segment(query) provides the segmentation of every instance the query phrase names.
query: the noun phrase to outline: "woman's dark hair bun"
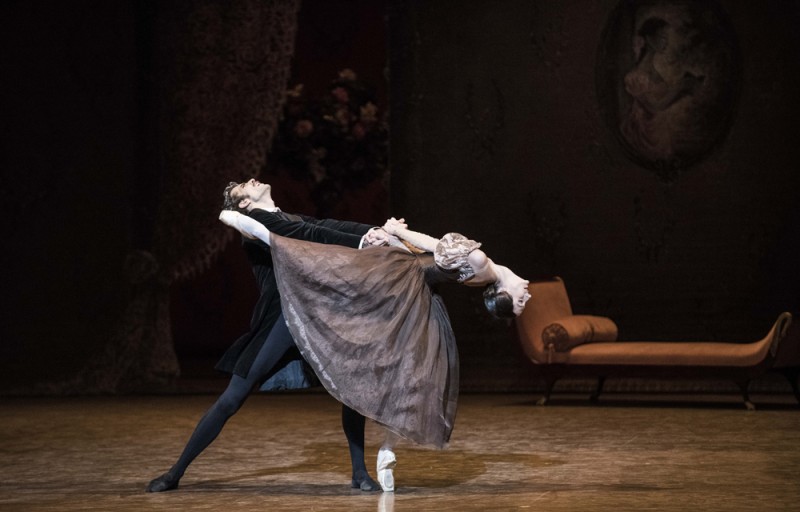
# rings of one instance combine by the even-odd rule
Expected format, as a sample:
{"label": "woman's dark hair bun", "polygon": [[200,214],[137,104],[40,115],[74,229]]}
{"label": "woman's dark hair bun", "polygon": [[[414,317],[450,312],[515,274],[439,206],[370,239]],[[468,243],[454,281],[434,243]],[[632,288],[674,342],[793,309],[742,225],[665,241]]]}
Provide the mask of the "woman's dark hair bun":
{"label": "woman's dark hair bun", "polygon": [[505,291],[499,291],[496,283],[492,283],[485,288],[483,292],[484,304],[488,312],[495,318],[515,318],[513,307],[513,299],[509,293]]}

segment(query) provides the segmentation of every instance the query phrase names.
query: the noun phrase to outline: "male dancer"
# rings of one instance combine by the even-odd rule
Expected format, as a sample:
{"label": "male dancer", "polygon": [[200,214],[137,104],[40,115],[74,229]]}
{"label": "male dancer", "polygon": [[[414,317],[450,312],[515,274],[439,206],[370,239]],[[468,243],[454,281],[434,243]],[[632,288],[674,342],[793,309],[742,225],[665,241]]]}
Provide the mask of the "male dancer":
{"label": "male dancer", "polygon": [[[225,353],[215,368],[233,374],[228,387],[201,419],[178,460],[169,471],[151,481],[146,488],[147,492],[161,492],[175,489],[188,466],[218,435],[229,418],[236,413],[252,390],[284,368],[287,358],[297,353],[283,316],[269,248],[264,242],[244,237],[243,246],[250,261],[260,289],[260,296],[255,307],[249,332],[237,340]],[[224,192],[224,208],[239,210],[265,225],[270,231],[286,237],[357,248],[367,244],[380,244],[389,237],[382,229],[359,223],[331,220],[322,220],[280,212],[272,199],[270,186],[252,179],[243,183],[230,183]],[[376,491],[380,487],[368,474],[364,461],[364,441],[365,419],[362,415],[343,405],[342,412],[342,424],[349,446],[352,468],[351,486],[365,491]]]}

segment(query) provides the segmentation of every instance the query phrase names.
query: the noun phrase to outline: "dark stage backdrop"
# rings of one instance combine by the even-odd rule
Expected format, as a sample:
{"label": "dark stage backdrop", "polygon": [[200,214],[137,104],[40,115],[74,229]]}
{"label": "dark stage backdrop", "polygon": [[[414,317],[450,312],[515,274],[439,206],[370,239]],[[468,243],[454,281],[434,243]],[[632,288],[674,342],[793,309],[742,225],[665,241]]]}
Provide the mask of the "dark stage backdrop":
{"label": "dark stage backdrop", "polygon": [[0,178],[3,248],[0,254],[3,275],[0,362],[3,390],[39,381],[74,376],[91,354],[101,351],[125,306],[125,279],[121,265],[131,246],[137,159],[137,106],[139,75],[136,40],[136,9],[130,2],[5,2],[0,5],[0,64],[2,68]]}
{"label": "dark stage backdrop", "polygon": [[[795,2],[687,2],[653,8],[640,1],[485,2],[477,0],[457,2],[396,1],[391,6],[392,205],[413,225],[433,235],[455,229],[483,242],[488,254],[526,277],[562,275],[577,313],[608,315],[619,324],[621,340],[755,340],[764,335],[781,310],[797,311],[800,304],[800,174],[797,162],[800,71],[799,4]],[[512,327],[481,316],[478,294],[453,293],[447,297],[461,352],[465,388],[525,388],[531,376],[515,341]],[[655,72],[679,84],[679,91],[668,91],[654,79]],[[651,119],[635,109],[633,95],[656,112]]]}
{"label": "dark stage backdrop", "polygon": [[[677,67],[666,69],[643,50],[664,48],[659,35],[669,21],[697,15],[676,10],[653,13],[654,23],[637,25],[640,18],[617,1],[392,1],[388,3],[390,45],[385,45],[384,13],[367,2],[332,2],[336,16],[310,16],[317,42],[341,50],[339,57],[307,49],[301,12],[293,80],[319,84],[347,65],[387,93],[381,79],[388,75],[391,116],[391,213],[405,216],[412,226],[435,235],[454,230],[481,241],[491,257],[529,278],[557,274],[565,278],[576,311],[610,316],[619,324],[622,339],[727,339],[745,342],[763,334],[780,310],[800,310],[800,215],[797,160],[800,75],[799,3],[779,1],[721,1],[700,19],[708,40],[725,42],[681,55]],[[106,346],[127,302],[123,261],[140,236],[131,219],[155,198],[139,189],[142,148],[143,55],[141,2],[39,1],[0,4],[3,73],[1,165],[3,299],[0,338],[0,382],[3,392],[46,380],[66,379]],[[201,356],[209,364],[246,328],[255,290],[243,255],[231,244],[209,271],[172,287],[173,338],[182,364]],[[509,323],[490,320],[482,311],[477,290],[449,290],[446,297],[460,346],[463,390],[524,390],[536,385]],[[647,92],[645,65],[680,78],[681,91],[661,95],[672,100],[689,94],[701,79],[715,80],[717,94],[688,112],[667,112],[656,121],[642,118],[622,84],[627,75],[635,92]],[[699,120],[683,125],[696,112]]]}
{"label": "dark stage backdrop", "polygon": [[[228,93],[257,74],[266,71],[265,87],[282,78],[282,88],[302,82],[310,95],[320,95],[343,68],[352,68],[362,80],[374,86],[379,109],[387,110],[385,23],[383,3],[369,0],[324,0],[226,3],[215,0],[168,2],[133,0],[93,1],[35,0],[0,4],[0,63],[4,66],[1,122],[3,127],[0,186],[4,243],[2,254],[3,296],[0,329],[0,389],[4,392],[71,392],[82,388],[72,380],[90,361],[101,364],[108,349],[120,359],[129,359],[122,350],[115,350],[113,337],[130,302],[130,276],[125,275],[125,256],[149,245],[154,232],[170,232],[175,226],[174,218],[197,219],[195,229],[182,233],[199,233],[210,218],[221,245],[235,238],[204,209],[190,208],[199,198],[218,197],[226,181],[253,174],[225,161],[233,153],[202,137],[216,130],[217,140],[271,139],[241,123],[228,124],[238,103],[248,101],[248,95]],[[133,329],[139,334],[173,341],[185,377],[197,368],[211,375],[214,360],[247,328],[256,292],[250,269],[237,243],[229,243],[227,248],[195,269],[200,271],[169,283],[171,303],[160,302],[157,311],[146,311],[161,319]],[[208,174],[175,187],[171,181],[173,195],[184,193],[185,202],[165,201],[164,181],[174,163],[170,149],[195,145],[198,166],[219,168],[219,182],[211,183]],[[242,6],[261,7],[266,11],[296,4],[302,7],[300,14],[286,17],[287,26],[259,31],[268,41],[258,49],[247,46],[255,40],[247,29],[265,27],[257,17],[225,33],[225,23],[239,23]],[[169,137],[154,119],[154,112],[175,109],[166,121],[178,121],[202,112],[204,101],[218,105],[230,99],[230,118],[200,120],[196,132]],[[185,42],[191,55],[192,39],[181,37],[177,26],[210,36],[194,46],[198,53],[218,51],[219,60],[206,62],[207,74],[165,45],[174,37]],[[295,17],[304,25],[289,76],[262,56],[283,50],[280,41],[294,35]],[[308,200],[280,186],[274,196],[285,210],[313,214]],[[181,75],[188,86],[198,83],[213,84],[196,97],[172,90],[169,75]],[[248,119],[262,111],[264,103],[253,101],[242,115]],[[250,162],[266,161],[266,149],[250,147]],[[158,206],[174,205],[172,214],[156,222]],[[350,210],[349,216],[365,222],[378,221],[363,212]],[[220,22],[212,26],[203,25],[203,14]],[[180,241],[171,246],[168,237],[161,237],[162,245],[179,249]],[[122,375],[121,388],[131,384],[129,375]],[[157,67],[172,58],[181,65]],[[165,22],[164,12],[174,14],[171,25]],[[390,207],[384,196],[382,218]],[[228,75],[231,66],[242,73]]]}
{"label": "dark stage backdrop", "polygon": [[[298,13],[295,48],[288,88],[302,85],[307,98],[322,99],[328,94],[332,83],[343,69],[351,69],[360,81],[372,90],[380,113],[385,113],[388,107],[387,54],[387,26],[383,2],[371,0],[305,0]],[[208,373],[213,363],[230,344],[247,329],[253,305],[257,298],[257,291],[251,270],[238,241],[229,244],[207,272],[172,287],[171,316],[176,350],[187,372]],[[279,169],[266,168],[260,178],[273,186],[272,195],[278,205],[285,211],[315,216],[321,214],[314,200],[315,186],[302,176],[293,177]],[[390,209],[387,186],[379,179],[366,187],[353,187],[351,196],[340,202],[332,217],[361,222],[382,224]]]}
{"label": "dark stage backdrop", "polygon": [[3,78],[2,200],[3,249],[2,384],[11,390],[47,381],[41,392],[115,392],[165,388],[178,374],[169,315],[169,287],[204,272],[234,234],[219,223],[215,213],[226,180],[256,177],[261,170],[276,127],[290,71],[299,0],[158,2],[149,0],[71,1],[36,0],[29,2],[4,2],[0,8]]}

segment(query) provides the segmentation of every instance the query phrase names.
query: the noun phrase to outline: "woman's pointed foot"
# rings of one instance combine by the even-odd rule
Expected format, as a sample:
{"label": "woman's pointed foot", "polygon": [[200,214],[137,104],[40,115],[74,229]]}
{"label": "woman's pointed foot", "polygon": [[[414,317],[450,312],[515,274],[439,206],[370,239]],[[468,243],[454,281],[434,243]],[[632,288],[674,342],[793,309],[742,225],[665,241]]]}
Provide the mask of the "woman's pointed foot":
{"label": "woman's pointed foot", "polygon": [[161,492],[173,490],[178,488],[180,477],[175,477],[171,472],[167,472],[151,481],[146,488],[146,492]]}
{"label": "woman's pointed foot", "polygon": [[359,489],[365,492],[373,492],[378,490],[381,488],[377,482],[370,477],[366,470],[359,470],[354,473],[351,483],[351,487],[354,489]]}
{"label": "woman's pointed foot", "polygon": [[393,470],[397,463],[395,453],[389,449],[381,448],[378,453],[377,462],[377,474],[379,483],[384,492],[391,492],[395,491],[394,484]]}

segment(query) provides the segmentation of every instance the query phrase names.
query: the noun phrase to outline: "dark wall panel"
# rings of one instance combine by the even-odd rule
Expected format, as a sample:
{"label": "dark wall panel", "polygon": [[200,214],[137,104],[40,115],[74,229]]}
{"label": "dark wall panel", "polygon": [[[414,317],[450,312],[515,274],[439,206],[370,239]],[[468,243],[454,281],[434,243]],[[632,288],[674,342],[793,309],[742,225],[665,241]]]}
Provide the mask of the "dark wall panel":
{"label": "dark wall panel", "polygon": [[[412,226],[435,235],[454,229],[482,242],[489,255],[525,276],[560,275],[565,279],[576,311],[611,316],[619,325],[622,339],[708,339],[744,341],[761,337],[781,310],[798,310],[800,293],[800,214],[796,157],[800,44],[794,27],[800,19],[796,2],[711,2],[701,15],[675,8],[645,13],[651,24],[638,26],[639,33],[657,40],[664,19],[676,25],[685,16],[706,39],[677,53],[689,96],[691,80],[706,80],[723,105],[705,108],[710,99],[698,98],[682,112],[666,111],[652,130],[673,129],[663,156],[636,155],[619,132],[631,99],[622,82],[634,63],[636,14],[623,10],[643,2],[598,2],[392,2],[391,11],[392,196],[394,213],[402,213]],[[523,385],[529,377],[510,326],[481,315],[479,294],[457,291],[449,302],[461,350],[466,386],[493,387],[490,376],[505,372],[503,387]],[[702,122],[684,123],[681,118],[698,112]],[[662,63],[655,65],[665,76],[672,72]]]}

